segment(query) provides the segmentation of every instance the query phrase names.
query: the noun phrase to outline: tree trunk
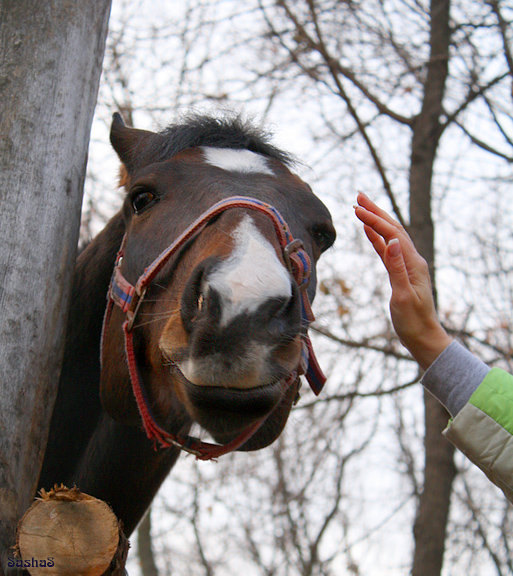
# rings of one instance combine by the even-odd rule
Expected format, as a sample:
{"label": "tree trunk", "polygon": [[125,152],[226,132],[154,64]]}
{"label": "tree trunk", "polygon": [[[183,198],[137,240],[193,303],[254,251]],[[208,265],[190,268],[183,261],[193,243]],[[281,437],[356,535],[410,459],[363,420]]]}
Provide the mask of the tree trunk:
{"label": "tree trunk", "polygon": [[17,533],[17,557],[10,563],[29,567],[31,576],[102,576],[118,574],[124,575],[128,543],[122,532],[120,523],[109,506],[104,502],[81,492],[76,488],[69,489],[61,485],[47,492],[42,490],[41,495],[26,512],[19,523]]}
{"label": "tree trunk", "polygon": [[0,552],[5,566],[7,550],[14,542],[16,523],[33,499],[46,444],[50,418],[56,394],[63,347],[64,329],[79,228],[80,212],[89,136],[101,71],[111,0],[96,0],[92,2],[71,2],[64,0],[0,0],[0,136],[0,387]]}
{"label": "tree trunk", "polygon": [[151,526],[151,506],[139,525],[137,532],[138,555],[143,576],[159,576],[159,572],[156,563],[152,545]]}
{"label": "tree trunk", "polygon": [[[450,36],[449,20],[450,0],[431,0],[430,48],[430,60],[424,85],[424,95],[422,109],[414,124],[411,155],[410,182],[410,233],[419,251],[428,262],[435,287],[434,232],[431,214],[431,191],[433,168],[441,133],[440,120],[448,68]],[[440,434],[447,424],[448,416],[444,408],[429,394],[425,392],[425,459],[423,492],[420,497],[414,529],[415,548],[413,561],[412,576],[439,576],[442,568],[447,524],[452,487],[455,471],[453,460],[453,448]]]}

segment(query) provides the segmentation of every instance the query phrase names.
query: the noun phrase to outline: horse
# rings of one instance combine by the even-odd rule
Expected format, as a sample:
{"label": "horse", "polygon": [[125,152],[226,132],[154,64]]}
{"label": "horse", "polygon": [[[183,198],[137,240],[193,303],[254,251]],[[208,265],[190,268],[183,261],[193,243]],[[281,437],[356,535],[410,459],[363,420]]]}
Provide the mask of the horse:
{"label": "horse", "polygon": [[[330,212],[302,179],[292,172],[292,158],[272,144],[268,135],[239,117],[190,116],[158,133],[129,127],[116,112],[111,123],[110,141],[121,162],[120,185],[126,192],[122,208],[78,255],[74,275],[62,370],[38,487],[48,489],[59,483],[70,485],[107,502],[122,522],[127,536],[134,530],[181,452],[188,451],[203,459],[216,458],[230,450],[255,451],[271,444],[280,434],[298,394],[301,375],[305,373],[317,393],[323,381],[306,331],[312,318],[309,306],[315,295],[317,259],[336,239]],[[209,434],[215,442],[206,442],[189,435],[193,423]]]}

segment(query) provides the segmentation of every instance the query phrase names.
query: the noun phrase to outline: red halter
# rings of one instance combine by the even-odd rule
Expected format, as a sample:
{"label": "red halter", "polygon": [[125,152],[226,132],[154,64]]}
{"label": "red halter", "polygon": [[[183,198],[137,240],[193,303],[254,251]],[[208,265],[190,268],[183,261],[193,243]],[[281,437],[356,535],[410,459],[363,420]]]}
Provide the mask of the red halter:
{"label": "red halter", "polygon": [[[252,424],[233,440],[225,445],[211,444],[190,436],[184,437],[171,434],[157,424],[150,408],[149,403],[137,365],[134,351],[133,340],[134,321],[150,284],[170,258],[178,252],[187,241],[199,234],[212,219],[223,211],[233,208],[244,208],[258,211],[268,216],[272,221],[283,252],[284,259],[300,290],[302,306],[302,318],[308,326],[314,319],[306,289],[309,281],[311,268],[310,260],[300,240],[294,240],[288,226],[278,211],[272,206],[256,199],[245,197],[230,197],[215,204],[198,218],[167,248],[146,268],[134,286],[125,279],[120,269],[124,252],[125,236],[118,253],[107,297],[108,302],[105,314],[102,333],[101,354],[103,362],[103,337],[109,321],[113,304],[118,305],[127,316],[123,326],[126,357],[129,370],[132,388],[147,437],[157,442],[163,447],[175,446],[185,451],[192,453],[199,459],[206,460],[215,458],[238,448],[248,440],[262,425],[270,414]],[[302,336],[302,356],[299,367],[290,374],[283,384],[287,388],[298,381],[300,373],[305,375],[315,395],[319,394],[326,380],[315,357],[310,339],[306,331]]]}

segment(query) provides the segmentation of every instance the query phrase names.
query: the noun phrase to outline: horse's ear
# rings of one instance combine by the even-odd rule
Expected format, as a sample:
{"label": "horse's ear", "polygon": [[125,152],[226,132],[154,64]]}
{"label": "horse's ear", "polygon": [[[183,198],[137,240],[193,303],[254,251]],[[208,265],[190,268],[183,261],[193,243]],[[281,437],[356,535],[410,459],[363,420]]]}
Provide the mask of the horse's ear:
{"label": "horse's ear", "polygon": [[121,115],[116,112],[113,116],[110,133],[110,140],[113,147],[124,166],[129,173],[133,171],[137,158],[141,156],[142,149],[151,137],[155,137],[155,133],[130,127],[125,124]]}

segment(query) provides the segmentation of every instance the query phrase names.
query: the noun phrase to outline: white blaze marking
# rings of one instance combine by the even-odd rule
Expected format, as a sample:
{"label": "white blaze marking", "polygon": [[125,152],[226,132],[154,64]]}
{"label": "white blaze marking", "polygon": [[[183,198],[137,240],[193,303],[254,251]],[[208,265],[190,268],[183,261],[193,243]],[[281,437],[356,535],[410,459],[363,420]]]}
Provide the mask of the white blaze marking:
{"label": "white blaze marking", "polygon": [[228,171],[247,173],[258,173],[274,175],[273,171],[269,166],[264,156],[245,149],[231,149],[225,148],[203,147],[206,162],[212,165]]}
{"label": "white blaze marking", "polygon": [[291,280],[285,268],[278,258],[273,247],[255,226],[251,218],[246,215],[232,234],[235,241],[235,248],[230,257],[214,270],[208,280],[208,284],[220,294],[222,301],[222,315],[221,324],[225,325],[242,312],[253,312],[262,304],[269,299],[275,297],[290,298],[292,294]]}

